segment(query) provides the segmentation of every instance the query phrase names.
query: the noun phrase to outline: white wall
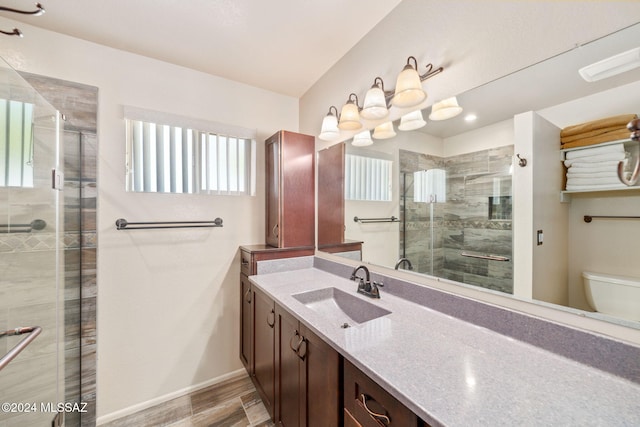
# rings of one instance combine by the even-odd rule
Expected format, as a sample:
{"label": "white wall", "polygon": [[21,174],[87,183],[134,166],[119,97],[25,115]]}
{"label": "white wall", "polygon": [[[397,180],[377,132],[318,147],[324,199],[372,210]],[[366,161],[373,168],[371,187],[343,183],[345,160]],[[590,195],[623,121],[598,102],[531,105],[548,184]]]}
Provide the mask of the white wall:
{"label": "white wall", "polygon": [[[104,421],[126,408],[215,379],[241,368],[238,356],[239,245],[264,242],[263,140],[279,129],[298,131],[298,100],[209,75],[21,24],[24,39],[0,37],[0,54],[16,69],[99,87],[98,141],[98,314],[97,325],[98,345],[97,386],[98,416]],[[258,191],[255,197],[225,197],[221,196],[134,194],[125,192],[125,147],[122,105],[128,105],[255,129],[258,135]],[[114,221],[120,217],[130,221],[209,220],[218,216],[224,219],[224,228],[195,230],[145,230],[115,231]],[[0,18],[0,27],[12,29],[12,22]]]}

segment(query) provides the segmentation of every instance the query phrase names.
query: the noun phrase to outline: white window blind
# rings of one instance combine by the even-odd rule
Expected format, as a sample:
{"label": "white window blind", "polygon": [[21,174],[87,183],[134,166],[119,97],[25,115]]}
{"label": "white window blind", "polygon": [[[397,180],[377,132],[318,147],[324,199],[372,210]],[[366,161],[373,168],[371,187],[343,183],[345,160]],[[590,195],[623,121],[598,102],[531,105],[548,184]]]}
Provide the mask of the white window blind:
{"label": "white window blind", "polygon": [[0,187],[33,187],[33,104],[10,100],[0,99]]}
{"label": "white window blind", "polygon": [[346,154],[345,159],[345,200],[352,200],[375,201],[391,201],[392,197],[392,161],[383,159],[352,154]]}
{"label": "white window blind", "polygon": [[202,193],[237,195],[244,194],[252,196],[255,192],[255,140],[249,136],[251,132],[241,128],[234,129],[240,135],[224,134],[211,128],[222,127],[227,131],[234,132],[233,128],[190,119],[180,119],[160,113],[156,114],[125,109],[127,133],[127,190],[141,192]]}

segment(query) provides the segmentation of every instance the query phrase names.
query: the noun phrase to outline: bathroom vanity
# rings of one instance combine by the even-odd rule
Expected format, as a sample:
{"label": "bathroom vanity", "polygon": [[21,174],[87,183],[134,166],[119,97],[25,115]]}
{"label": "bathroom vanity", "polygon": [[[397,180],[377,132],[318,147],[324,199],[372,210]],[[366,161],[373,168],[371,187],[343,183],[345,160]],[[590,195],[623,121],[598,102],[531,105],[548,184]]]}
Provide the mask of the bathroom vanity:
{"label": "bathroom vanity", "polygon": [[[263,351],[258,347],[266,342],[266,358],[256,358],[253,378],[259,389],[265,384],[273,391],[264,405],[272,405],[271,413],[274,421],[287,425],[312,425],[321,418],[323,425],[370,425],[429,425],[433,426],[502,425],[640,425],[640,413],[636,403],[640,401],[639,348],[585,332],[574,330],[523,314],[511,312],[420,285],[375,273],[371,279],[384,282],[380,299],[372,299],[356,293],[357,283],[348,279],[354,266],[314,257],[313,266],[249,277],[250,285],[266,306],[253,312],[255,355]],[[600,361],[580,363],[559,349],[551,350],[530,344],[535,340],[553,334],[559,343]],[[529,324],[530,329],[520,329],[518,337],[484,326],[489,315],[496,322]],[[267,376],[259,379],[259,365],[266,370]],[[619,371],[606,365],[627,365]],[[571,340],[578,332],[582,344]],[[497,320],[496,310],[501,310],[502,318]],[[601,370],[593,366],[604,363]]]}

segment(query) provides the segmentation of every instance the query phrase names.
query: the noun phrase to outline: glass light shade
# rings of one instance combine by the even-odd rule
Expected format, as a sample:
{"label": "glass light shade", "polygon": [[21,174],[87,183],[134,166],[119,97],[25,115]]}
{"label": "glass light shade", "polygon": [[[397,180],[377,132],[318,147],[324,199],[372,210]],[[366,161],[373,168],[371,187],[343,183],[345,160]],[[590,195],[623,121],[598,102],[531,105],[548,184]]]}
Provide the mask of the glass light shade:
{"label": "glass light shade", "polygon": [[329,114],[324,117],[322,124],[321,131],[319,138],[326,141],[331,141],[335,140],[339,138],[339,133],[338,122],[337,117],[333,114]]}
{"label": "glass light shade", "polygon": [[354,146],[360,147],[372,145],[373,143],[369,130],[367,130],[357,134],[353,137],[352,144]]}
{"label": "glass light shade", "polygon": [[377,126],[374,130],[372,137],[376,139],[387,139],[396,136],[396,132],[394,130],[393,125],[394,124],[390,121]]}
{"label": "glass light shade", "polygon": [[387,108],[386,101],[383,90],[378,86],[374,84],[367,92],[364,99],[363,108],[359,115],[368,120],[377,120],[386,117],[389,113]]}
{"label": "glass light shade", "polygon": [[361,129],[362,125],[360,121],[360,115],[358,110],[358,106],[353,102],[350,101],[343,105],[340,116],[340,119],[338,124],[338,128],[344,130],[356,130]]}
{"label": "glass light shade", "polygon": [[391,101],[391,104],[400,108],[407,108],[415,106],[419,104],[426,99],[427,95],[425,91],[422,88],[420,77],[415,69],[409,64],[407,64],[398,76],[394,96]]}
{"label": "glass light shade", "polygon": [[432,106],[431,114],[429,115],[429,119],[436,121],[449,119],[454,117],[461,113],[463,109],[458,104],[456,97],[453,97],[440,101],[436,103]]}
{"label": "glass light shade", "polygon": [[414,130],[422,127],[427,123],[423,118],[421,109],[416,111],[406,114],[401,117],[401,121],[398,127],[398,129],[405,131]]}

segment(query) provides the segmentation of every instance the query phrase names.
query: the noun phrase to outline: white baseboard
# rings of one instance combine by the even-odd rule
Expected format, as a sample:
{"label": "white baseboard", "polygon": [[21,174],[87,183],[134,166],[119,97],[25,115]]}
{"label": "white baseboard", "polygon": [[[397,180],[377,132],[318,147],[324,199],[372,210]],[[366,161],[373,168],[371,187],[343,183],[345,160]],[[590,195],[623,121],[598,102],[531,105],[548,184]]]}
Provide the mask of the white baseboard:
{"label": "white baseboard", "polygon": [[98,417],[96,421],[96,425],[99,426],[115,420],[155,406],[171,400],[200,390],[205,388],[228,380],[247,375],[245,369],[239,369],[201,383],[184,388],[128,407],[102,416]]}

